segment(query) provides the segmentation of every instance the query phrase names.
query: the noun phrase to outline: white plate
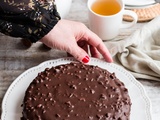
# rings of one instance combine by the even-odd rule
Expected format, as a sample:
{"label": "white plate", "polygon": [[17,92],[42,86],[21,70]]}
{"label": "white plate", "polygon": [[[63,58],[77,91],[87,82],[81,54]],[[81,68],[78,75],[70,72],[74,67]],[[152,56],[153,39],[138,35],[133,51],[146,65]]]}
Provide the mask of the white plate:
{"label": "white plate", "polygon": [[137,6],[131,6],[125,5],[125,8],[128,9],[139,9],[148,8],[156,4],[149,4],[151,5],[147,5]]}
{"label": "white plate", "polygon": [[125,5],[130,6],[144,6],[154,4],[156,3],[155,0],[124,0]]}
{"label": "white plate", "polygon": [[[24,97],[25,92],[28,86],[31,82],[37,75],[39,72],[44,71],[45,68],[59,65],[69,63],[72,61],[76,61],[75,60],[74,58],[62,58],[60,59],[52,60],[44,62],[37,66],[29,69],[23,73],[18,77],[14,81],[10,86],[7,91],[4,97],[2,104],[2,113],[1,120],[20,120],[20,118],[22,114],[22,109],[21,107],[22,101]],[[116,76],[123,82],[128,89],[132,104],[131,109],[131,119],[129,120],[151,120],[151,106],[150,102],[142,85],[128,72],[122,68],[112,63],[108,63],[102,60],[97,59],[95,58],[91,58],[90,65],[96,65],[102,68],[106,69],[111,72],[115,72]]]}

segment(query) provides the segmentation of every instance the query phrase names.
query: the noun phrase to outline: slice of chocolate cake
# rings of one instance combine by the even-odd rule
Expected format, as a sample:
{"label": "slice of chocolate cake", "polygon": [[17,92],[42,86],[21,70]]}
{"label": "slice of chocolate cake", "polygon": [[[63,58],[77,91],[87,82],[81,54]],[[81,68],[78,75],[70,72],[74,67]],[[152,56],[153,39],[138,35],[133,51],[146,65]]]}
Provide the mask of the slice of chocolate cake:
{"label": "slice of chocolate cake", "polygon": [[37,77],[31,83],[26,91],[23,103],[23,115],[22,120],[129,120],[131,105],[131,101],[127,90],[122,82],[116,77],[114,73],[111,73],[97,66],[87,65],[81,63],[75,62],[73,63],[69,63],[67,64],[45,69],[45,71],[39,73]]}

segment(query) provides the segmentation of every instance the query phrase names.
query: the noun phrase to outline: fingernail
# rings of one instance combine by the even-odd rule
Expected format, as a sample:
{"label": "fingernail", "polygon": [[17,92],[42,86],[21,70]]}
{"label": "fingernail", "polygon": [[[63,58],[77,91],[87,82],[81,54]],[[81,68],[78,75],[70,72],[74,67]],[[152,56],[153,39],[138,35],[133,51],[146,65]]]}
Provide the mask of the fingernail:
{"label": "fingernail", "polygon": [[85,56],[82,60],[83,63],[88,63],[89,61],[89,56]]}

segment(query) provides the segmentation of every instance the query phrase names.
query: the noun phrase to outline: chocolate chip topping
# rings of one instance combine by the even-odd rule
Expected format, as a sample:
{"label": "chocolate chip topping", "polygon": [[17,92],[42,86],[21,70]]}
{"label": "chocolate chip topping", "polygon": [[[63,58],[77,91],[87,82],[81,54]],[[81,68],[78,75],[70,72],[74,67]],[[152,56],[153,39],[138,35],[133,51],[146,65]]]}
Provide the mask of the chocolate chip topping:
{"label": "chocolate chip topping", "polygon": [[97,66],[85,65],[81,63],[70,63],[68,64],[62,65],[50,68],[48,68],[44,71],[38,74],[38,75],[29,86],[26,92],[23,104],[23,115],[22,120],[81,120],[129,120],[131,104],[130,98],[128,94],[128,90],[125,88],[124,84],[120,81],[116,77],[114,73],[109,73],[109,72],[98,67]]}

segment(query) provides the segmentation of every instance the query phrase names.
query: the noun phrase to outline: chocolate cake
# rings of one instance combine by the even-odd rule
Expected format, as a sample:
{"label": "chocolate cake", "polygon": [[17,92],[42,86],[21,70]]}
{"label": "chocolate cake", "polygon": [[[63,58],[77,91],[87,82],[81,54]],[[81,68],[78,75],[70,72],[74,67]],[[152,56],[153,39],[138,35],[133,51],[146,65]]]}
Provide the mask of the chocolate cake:
{"label": "chocolate cake", "polygon": [[27,89],[25,95],[23,103],[23,109],[22,116],[21,120],[129,120],[130,114],[131,105],[131,101],[127,90],[122,82],[116,77],[114,73],[111,73],[97,66],[87,65],[78,62],[69,63],[50,68],[46,68],[43,72],[39,73],[37,77],[33,80]]}

